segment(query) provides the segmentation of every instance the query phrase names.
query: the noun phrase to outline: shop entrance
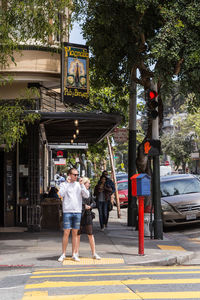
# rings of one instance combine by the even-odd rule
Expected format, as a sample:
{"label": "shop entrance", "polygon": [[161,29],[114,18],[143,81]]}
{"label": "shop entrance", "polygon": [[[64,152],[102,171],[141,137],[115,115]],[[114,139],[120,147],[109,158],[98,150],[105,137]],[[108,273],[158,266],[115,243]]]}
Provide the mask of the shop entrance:
{"label": "shop entrance", "polygon": [[4,152],[2,151],[0,151],[0,225],[1,227],[4,226]]}

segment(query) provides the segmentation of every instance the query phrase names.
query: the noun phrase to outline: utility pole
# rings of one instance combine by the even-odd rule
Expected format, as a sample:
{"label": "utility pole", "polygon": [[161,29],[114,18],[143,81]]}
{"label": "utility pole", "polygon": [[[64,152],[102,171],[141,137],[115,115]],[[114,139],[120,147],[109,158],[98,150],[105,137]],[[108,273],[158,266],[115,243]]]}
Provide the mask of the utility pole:
{"label": "utility pole", "polygon": [[113,153],[111,145],[109,136],[107,136],[107,140],[109,152],[110,159],[112,172],[113,174],[114,183],[115,187],[115,195],[117,210],[117,215],[119,219],[121,216],[120,207],[118,191],[117,183],[116,178],[114,162]]}
{"label": "utility pole", "polygon": [[136,83],[131,79],[130,90],[129,111],[129,131],[128,152],[128,216],[127,225],[130,226],[136,226],[137,214],[137,198],[132,196],[131,180],[130,179],[131,176],[136,173]]}
{"label": "utility pole", "polygon": [[[152,195],[154,206],[154,238],[157,239],[163,239],[163,225],[161,213],[161,209],[160,188],[160,164],[159,155],[155,155],[154,157],[153,155],[153,167],[152,188]],[[152,140],[159,140],[159,118],[158,116],[155,118],[153,118],[152,123]],[[157,92],[157,84],[151,83],[151,88],[152,90]],[[159,96],[155,97],[158,98],[158,97]],[[157,98],[156,101],[158,100]]]}

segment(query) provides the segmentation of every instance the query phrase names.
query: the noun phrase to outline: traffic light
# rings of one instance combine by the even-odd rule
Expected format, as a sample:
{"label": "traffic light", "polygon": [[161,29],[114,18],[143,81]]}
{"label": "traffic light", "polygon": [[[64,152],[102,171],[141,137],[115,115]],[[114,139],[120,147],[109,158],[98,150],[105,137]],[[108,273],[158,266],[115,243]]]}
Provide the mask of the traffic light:
{"label": "traffic light", "polygon": [[145,155],[152,156],[157,156],[161,154],[161,144],[160,140],[146,140],[143,144],[143,150],[145,151],[143,151]]}
{"label": "traffic light", "polygon": [[156,119],[158,115],[157,106],[158,108],[158,103],[157,99],[158,93],[155,91],[150,89],[148,90],[147,91],[147,100],[148,112],[152,119]]}

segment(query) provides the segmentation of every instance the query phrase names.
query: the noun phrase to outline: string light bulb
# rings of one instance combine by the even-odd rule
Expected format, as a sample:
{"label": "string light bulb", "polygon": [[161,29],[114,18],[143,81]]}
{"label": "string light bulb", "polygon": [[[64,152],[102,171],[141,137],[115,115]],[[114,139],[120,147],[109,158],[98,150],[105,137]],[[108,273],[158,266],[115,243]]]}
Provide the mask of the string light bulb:
{"label": "string light bulb", "polygon": [[73,134],[73,138],[75,139],[76,138],[76,134]]}
{"label": "string light bulb", "polygon": [[73,144],[74,140],[72,138],[71,140],[71,144]]}
{"label": "string light bulb", "polygon": [[80,134],[79,133],[79,129],[76,129],[76,135]]}
{"label": "string light bulb", "polygon": [[78,126],[78,120],[74,120],[75,127],[76,126]]}

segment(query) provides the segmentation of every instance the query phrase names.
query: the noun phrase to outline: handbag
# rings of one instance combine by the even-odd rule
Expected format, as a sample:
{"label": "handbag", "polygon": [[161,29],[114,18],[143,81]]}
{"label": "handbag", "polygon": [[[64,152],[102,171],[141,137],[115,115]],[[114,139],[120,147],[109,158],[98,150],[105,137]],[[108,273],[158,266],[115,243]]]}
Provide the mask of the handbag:
{"label": "handbag", "polygon": [[108,204],[108,210],[111,211],[113,210],[113,205],[111,201],[109,201]]}
{"label": "handbag", "polygon": [[92,210],[91,215],[93,220],[95,218],[95,214]]}

